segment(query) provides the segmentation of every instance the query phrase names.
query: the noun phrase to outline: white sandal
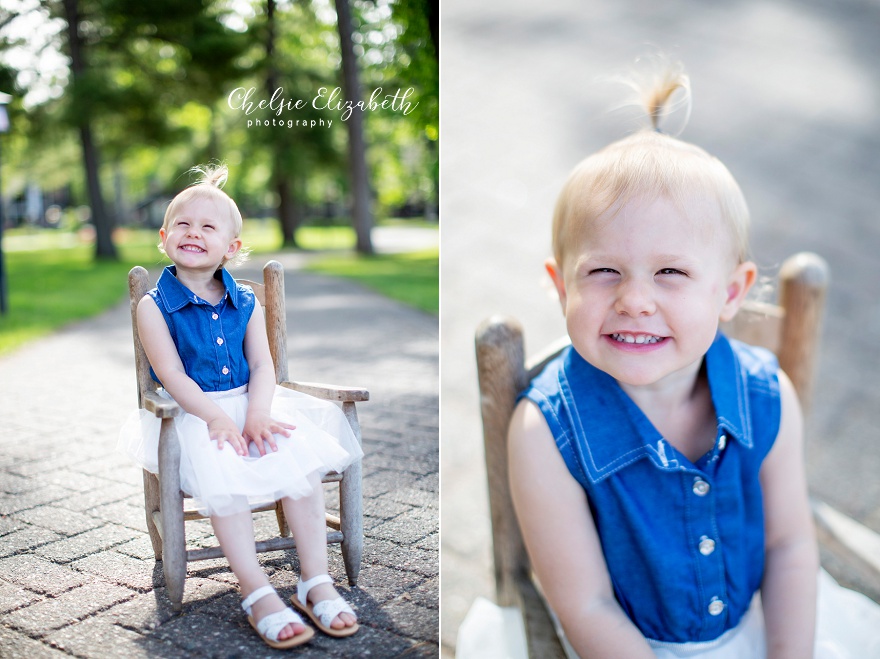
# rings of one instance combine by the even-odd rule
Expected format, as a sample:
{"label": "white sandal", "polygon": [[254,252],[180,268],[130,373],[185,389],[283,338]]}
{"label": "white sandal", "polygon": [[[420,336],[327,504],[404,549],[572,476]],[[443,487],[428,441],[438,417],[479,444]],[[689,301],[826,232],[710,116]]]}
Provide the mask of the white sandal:
{"label": "white sandal", "polygon": [[242,601],[241,606],[248,616],[248,621],[266,644],[275,649],[285,649],[297,646],[307,642],[314,636],[314,631],[310,628],[306,627],[304,631],[284,640],[278,640],[278,634],[290,623],[304,625],[302,618],[289,607],[277,612],[266,615],[259,622],[255,622],[251,612],[252,605],[259,600],[276,592],[270,584],[254,591]]}
{"label": "white sandal", "polygon": [[297,585],[297,595],[291,598],[292,603],[309,617],[316,626],[323,632],[334,637],[346,637],[355,633],[359,628],[357,621],[351,626],[335,629],[330,626],[333,620],[341,613],[348,613],[356,617],[355,611],[341,597],[320,601],[313,605],[308,604],[308,593],[315,586],[326,583],[333,583],[332,578],[327,574],[320,574],[306,581],[300,581]]}

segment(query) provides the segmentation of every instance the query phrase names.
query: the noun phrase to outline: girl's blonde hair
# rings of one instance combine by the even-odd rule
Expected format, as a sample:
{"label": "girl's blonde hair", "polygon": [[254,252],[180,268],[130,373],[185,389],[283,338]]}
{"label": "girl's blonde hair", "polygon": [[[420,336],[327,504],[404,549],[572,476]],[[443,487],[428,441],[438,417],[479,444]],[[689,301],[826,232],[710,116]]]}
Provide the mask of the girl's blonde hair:
{"label": "girl's blonde hair", "polygon": [[567,248],[576,243],[578,238],[589,224],[610,210],[614,212],[634,198],[649,202],[660,197],[666,198],[682,210],[687,209],[689,201],[699,198],[717,202],[724,223],[729,232],[735,256],[739,262],[747,260],[749,212],[741,190],[727,168],[717,159],[698,147],[661,132],[660,126],[675,92],[682,91],[688,108],[690,104],[690,89],[688,76],[679,68],[669,67],[639,89],[641,102],[651,121],[651,126],[607,146],[578,164],[568,178],[557,201],[553,221],[553,251],[557,263],[562,264]]}
{"label": "girl's blonde hair", "polygon": [[[234,200],[221,189],[228,179],[228,168],[223,164],[211,164],[203,166],[196,166],[188,171],[199,176],[196,182],[176,195],[169,204],[165,212],[162,229],[166,231],[182,206],[196,199],[210,199],[218,203],[220,207],[226,207],[229,213],[228,218],[231,222],[233,229],[233,237],[238,238],[241,234],[243,222],[242,216]],[[246,261],[249,250],[242,248],[232,259],[234,264],[238,265]],[[224,256],[223,266],[229,259]],[[164,251],[160,243],[159,247],[160,251]]]}

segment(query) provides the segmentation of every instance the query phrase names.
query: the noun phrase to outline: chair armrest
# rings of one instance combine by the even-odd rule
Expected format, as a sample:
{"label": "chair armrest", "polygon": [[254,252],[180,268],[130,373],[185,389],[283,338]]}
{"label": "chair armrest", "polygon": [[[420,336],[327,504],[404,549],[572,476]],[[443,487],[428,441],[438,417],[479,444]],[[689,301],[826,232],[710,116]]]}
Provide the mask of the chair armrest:
{"label": "chair armrest", "polygon": [[179,405],[173,400],[168,399],[161,396],[155,392],[151,391],[143,394],[143,407],[160,419],[177,417],[182,411]]}
{"label": "chair armrest", "polygon": [[368,390],[362,388],[342,387],[319,383],[293,382],[281,382],[280,386],[326,400],[344,402],[361,402],[369,400],[369,394]]}

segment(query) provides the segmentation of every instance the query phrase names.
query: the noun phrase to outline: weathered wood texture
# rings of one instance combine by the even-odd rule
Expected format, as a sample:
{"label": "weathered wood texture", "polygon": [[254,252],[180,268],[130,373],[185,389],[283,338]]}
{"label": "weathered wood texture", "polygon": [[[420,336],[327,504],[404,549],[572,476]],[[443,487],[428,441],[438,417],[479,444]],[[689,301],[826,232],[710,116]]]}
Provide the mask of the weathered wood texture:
{"label": "weathered wood texture", "polygon": [[[518,393],[570,342],[566,337],[549,346],[528,362],[524,359],[523,332],[519,323],[511,318],[493,317],[482,323],[476,331],[476,353],[490,504],[497,600],[501,606],[518,606],[523,610],[530,656],[536,658],[564,656],[545,602],[532,581],[528,558],[516,519],[510,494],[508,476],[507,431]],[[743,341],[765,347],[777,354],[781,366],[790,377],[806,410],[809,406],[823,305],[829,278],[827,264],[815,254],[801,253],[787,259],[780,272],[780,305],[748,302],[734,320],[722,327],[727,334]]]}
{"label": "weathered wood texture", "polygon": [[[156,393],[157,386],[150,375],[149,364],[138,334],[136,315],[137,304],[150,288],[147,271],[138,265],[129,272],[129,287],[139,406],[162,420],[159,444],[159,476],[144,470],[144,493],[147,525],[156,560],[162,560],[168,595],[174,610],[181,610],[187,561],[223,557],[220,547],[186,550],[185,521],[204,518],[198,511],[185,508],[184,502],[189,496],[181,491],[179,474],[180,448],[173,427],[173,419],[183,412],[176,403]],[[276,261],[270,261],[263,269],[264,283],[239,280],[251,286],[264,309],[271,353],[275,365],[276,381],[281,385],[325,400],[342,403],[343,412],[360,444],[361,436],[355,403],[370,400],[366,389],[311,383],[288,382],[287,336],[283,266]],[[339,482],[340,517],[327,513],[328,543],[340,543],[349,584],[356,585],[363,553],[362,469],[359,460],[342,474],[331,472],[322,479],[324,483]],[[258,552],[295,548],[281,504],[273,503],[256,509],[252,512],[275,510],[280,537],[258,542],[254,546]]]}

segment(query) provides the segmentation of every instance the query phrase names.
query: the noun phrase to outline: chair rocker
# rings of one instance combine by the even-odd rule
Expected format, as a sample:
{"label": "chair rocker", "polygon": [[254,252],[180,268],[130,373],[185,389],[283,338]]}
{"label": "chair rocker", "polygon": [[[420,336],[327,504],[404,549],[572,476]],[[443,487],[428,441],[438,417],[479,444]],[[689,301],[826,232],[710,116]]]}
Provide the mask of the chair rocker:
{"label": "chair rocker", "polygon": [[[517,396],[537,374],[571,342],[566,337],[549,346],[528,362],[524,359],[523,330],[518,322],[510,318],[492,317],[482,323],[476,332],[476,352],[490,505],[497,604],[516,607],[522,612],[530,657],[566,659],[547,605],[532,577],[528,558],[511,499],[508,480],[507,432]],[[727,335],[773,351],[798,393],[805,415],[810,405],[816,355],[818,351],[820,324],[829,277],[826,262],[813,253],[799,253],[786,260],[780,271],[780,300],[778,305],[747,301],[733,321],[721,326]],[[812,506],[821,542],[842,555],[861,573],[880,579],[880,537],[821,502],[813,499]]]}
{"label": "chair rocker", "polygon": [[[146,521],[156,560],[162,562],[168,596],[175,611],[180,611],[182,605],[187,562],[219,558],[224,555],[219,546],[187,549],[184,522],[205,517],[184,504],[189,495],[181,491],[179,473],[180,447],[174,431],[173,419],[183,411],[176,403],[157,394],[157,383],[151,379],[148,361],[138,334],[136,315],[137,304],[152,286],[145,268],[136,265],[129,273],[129,286],[138,391],[139,406],[162,420],[159,442],[159,474],[143,470]],[[287,341],[283,266],[276,261],[269,261],[263,269],[264,283],[237,280],[251,286],[257,299],[264,309],[271,353],[275,368],[276,382],[282,386],[323,399],[342,403],[342,409],[359,443],[362,439],[355,403],[369,400],[368,390],[358,388],[346,388],[314,383],[288,382]],[[362,558],[363,538],[362,465],[358,460],[341,474],[331,472],[324,477],[323,483],[337,482],[339,489],[339,517],[326,513],[328,543],[339,543],[349,584],[356,585]],[[256,513],[275,509],[279,531],[278,537],[256,542],[256,552],[283,550],[295,547],[281,504],[277,502],[252,510]]]}

